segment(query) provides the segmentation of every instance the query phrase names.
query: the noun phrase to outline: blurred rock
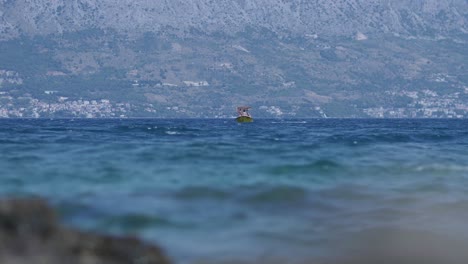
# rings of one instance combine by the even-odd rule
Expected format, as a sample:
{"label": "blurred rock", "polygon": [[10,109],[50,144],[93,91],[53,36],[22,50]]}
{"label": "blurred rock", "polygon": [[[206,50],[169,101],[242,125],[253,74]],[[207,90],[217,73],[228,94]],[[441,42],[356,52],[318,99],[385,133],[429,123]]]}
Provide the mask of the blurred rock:
{"label": "blurred rock", "polygon": [[136,264],[165,264],[170,262],[158,247],[146,244],[138,239],[129,237],[117,237],[93,234],[74,230],[59,225],[55,212],[43,200],[37,199],[5,199],[0,201],[0,263],[5,264],[60,264],[111,264],[129,263]]}

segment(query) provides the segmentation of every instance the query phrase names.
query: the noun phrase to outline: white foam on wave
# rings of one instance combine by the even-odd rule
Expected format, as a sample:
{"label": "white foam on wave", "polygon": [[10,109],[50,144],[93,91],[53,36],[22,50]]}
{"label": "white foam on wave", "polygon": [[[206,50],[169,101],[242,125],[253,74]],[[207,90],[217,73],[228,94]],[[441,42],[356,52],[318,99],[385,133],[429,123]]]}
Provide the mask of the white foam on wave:
{"label": "white foam on wave", "polygon": [[418,166],[414,169],[419,172],[428,171],[448,171],[463,172],[468,171],[468,166],[452,164],[433,164],[429,165],[424,165]]}
{"label": "white foam on wave", "polygon": [[270,123],[275,124],[305,124],[308,122],[306,121],[273,121]]}

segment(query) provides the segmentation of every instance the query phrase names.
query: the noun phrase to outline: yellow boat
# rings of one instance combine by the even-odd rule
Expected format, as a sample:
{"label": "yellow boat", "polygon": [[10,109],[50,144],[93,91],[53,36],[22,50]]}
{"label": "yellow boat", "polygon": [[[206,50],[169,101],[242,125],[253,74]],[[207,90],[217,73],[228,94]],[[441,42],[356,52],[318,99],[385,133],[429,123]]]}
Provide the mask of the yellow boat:
{"label": "yellow boat", "polygon": [[249,122],[253,122],[253,118],[251,117],[244,116],[240,116],[236,118],[237,122],[242,123]]}
{"label": "yellow boat", "polygon": [[251,116],[248,112],[248,110],[252,107],[246,106],[237,107],[238,118],[237,116],[236,121],[240,123],[253,122],[253,118]]}

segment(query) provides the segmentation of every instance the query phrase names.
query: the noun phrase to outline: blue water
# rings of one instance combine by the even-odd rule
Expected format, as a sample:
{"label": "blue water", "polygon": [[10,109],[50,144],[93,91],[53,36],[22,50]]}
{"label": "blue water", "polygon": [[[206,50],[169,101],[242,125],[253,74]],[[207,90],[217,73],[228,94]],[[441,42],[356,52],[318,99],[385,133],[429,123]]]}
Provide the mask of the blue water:
{"label": "blue water", "polygon": [[0,195],[4,197],[19,196],[42,196],[58,209],[65,224],[83,229],[105,233],[134,235],[161,246],[177,263],[220,263],[234,259],[247,262],[271,257],[286,260],[290,263],[336,256],[358,242],[368,247],[369,237],[376,236],[380,241],[389,241],[389,234],[410,234],[414,237],[441,237],[468,242],[468,178],[468,120],[355,120],[349,119],[260,120],[247,124],[238,124],[231,120],[206,120],[202,119],[172,120],[134,119],[124,120],[18,120],[2,119],[0,123]]}

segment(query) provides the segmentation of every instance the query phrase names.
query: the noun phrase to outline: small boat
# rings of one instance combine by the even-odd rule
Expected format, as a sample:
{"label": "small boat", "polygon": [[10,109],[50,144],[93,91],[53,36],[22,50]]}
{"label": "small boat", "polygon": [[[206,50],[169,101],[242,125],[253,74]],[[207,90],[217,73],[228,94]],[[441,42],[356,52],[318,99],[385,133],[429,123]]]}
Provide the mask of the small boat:
{"label": "small boat", "polygon": [[253,118],[251,116],[248,111],[251,107],[247,106],[239,106],[241,107],[237,107],[237,109],[238,117],[236,118],[237,122],[242,123],[249,122],[253,122]]}

